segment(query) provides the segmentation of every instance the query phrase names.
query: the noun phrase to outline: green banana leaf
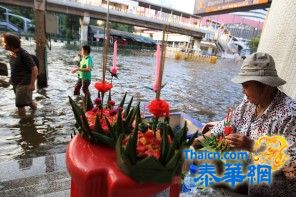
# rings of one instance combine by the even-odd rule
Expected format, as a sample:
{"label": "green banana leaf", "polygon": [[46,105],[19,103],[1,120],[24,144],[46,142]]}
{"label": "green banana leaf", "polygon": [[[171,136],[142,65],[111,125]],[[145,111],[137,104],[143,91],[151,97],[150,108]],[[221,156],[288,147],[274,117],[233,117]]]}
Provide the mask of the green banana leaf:
{"label": "green banana leaf", "polygon": [[127,92],[125,92],[124,96],[121,101],[119,107],[123,107],[124,105],[125,100],[126,98]]}
{"label": "green banana leaf", "polygon": [[170,147],[169,146],[167,130],[167,127],[163,128],[160,129],[163,130],[162,133],[161,150],[160,160],[163,165],[165,165],[166,161],[167,163],[167,158],[169,151],[168,151]]}
{"label": "green banana leaf", "polygon": [[127,118],[128,114],[130,111],[131,106],[133,101],[133,97],[131,97],[131,98],[128,105],[125,110],[124,114],[124,118]]}
{"label": "green banana leaf", "polygon": [[173,177],[177,175],[176,172],[179,171],[182,161],[180,164],[181,158],[181,154],[177,153],[174,156],[167,166],[164,165],[158,160],[153,157],[147,157],[139,161],[132,165],[130,161],[125,155],[125,151],[121,144],[122,142],[123,136],[121,135],[118,140],[116,146],[117,163],[119,167],[124,173],[132,178],[139,183],[170,183]]}

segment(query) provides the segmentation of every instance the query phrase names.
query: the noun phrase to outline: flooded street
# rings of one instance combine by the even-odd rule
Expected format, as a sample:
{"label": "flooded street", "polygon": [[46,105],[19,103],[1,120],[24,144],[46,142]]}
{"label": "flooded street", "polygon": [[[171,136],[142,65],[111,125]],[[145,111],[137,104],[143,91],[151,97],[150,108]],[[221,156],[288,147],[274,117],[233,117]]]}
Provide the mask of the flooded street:
{"label": "flooded street", "polygon": [[[68,100],[68,96],[73,96],[73,89],[77,76],[70,73],[71,68],[76,65],[73,60],[78,52],[74,50],[68,50],[61,47],[55,46],[48,53],[49,84],[48,88],[35,92],[33,97],[37,100],[38,106],[38,110],[34,112],[28,111],[28,117],[21,119],[17,116],[17,112],[14,103],[14,94],[11,86],[7,87],[0,86],[0,161],[15,159],[21,159],[62,152],[65,152],[66,146],[70,139],[70,133],[72,133],[74,128],[74,118]],[[242,94],[240,85],[234,84],[230,80],[239,70],[241,67],[231,60],[223,60],[219,59],[217,64],[197,63],[167,59],[165,65],[164,82],[167,84],[162,91],[162,98],[167,99],[171,106],[171,109],[181,111],[189,114],[193,117],[203,122],[213,121],[222,119],[226,114],[226,107],[236,105],[242,100]],[[113,93],[115,95],[114,99],[118,101],[126,91],[129,96],[134,96],[136,100],[140,100],[145,104],[155,97],[155,93],[147,88],[152,86],[154,72],[155,58],[151,52],[150,54],[134,51],[126,56],[119,50],[118,61],[120,70],[119,79],[115,79]],[[93,51],[92,55],[94,59],[93,82],[100,79],[101,75],[101,52]],[[24,48],[31,52],[34,51],[35,46],[31,45],[25,45]],[[5,54],[6,52],[0,49],[0,58],[7,61]],[[97,93],[91,84],[90,88],[93,100]],[[0,79],[8,81],[8,77],[1,77]],[[113,61],[111,55],[109,61]]]}

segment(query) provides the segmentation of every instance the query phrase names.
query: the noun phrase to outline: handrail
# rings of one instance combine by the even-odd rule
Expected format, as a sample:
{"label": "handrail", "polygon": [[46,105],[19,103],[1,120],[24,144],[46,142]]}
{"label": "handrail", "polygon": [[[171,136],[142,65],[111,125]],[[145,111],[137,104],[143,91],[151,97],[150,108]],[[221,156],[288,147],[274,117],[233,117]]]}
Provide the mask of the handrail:
{"label": "handrail", "polygon": [[[139,6],[137,6],[132,9],[124,9],[116,7],[114,7],[110,5],[110,9],[113,10],[123,13],[133,14],[134,15],[139,16],[143,16],[148,18],[155,19],[163,21],[186,26],[193,28],[198,27],[196,28],[201,28],[200,21],[201,23],[202,17],[196,18],[190,18],[167,13],[147,8]],[[97,2],[84,0],[63,0],[72,2],[79,3],[85,6],[89,5],[92,6],[98,6],[103,8],[107,8],[105,4],[98,4]]]}

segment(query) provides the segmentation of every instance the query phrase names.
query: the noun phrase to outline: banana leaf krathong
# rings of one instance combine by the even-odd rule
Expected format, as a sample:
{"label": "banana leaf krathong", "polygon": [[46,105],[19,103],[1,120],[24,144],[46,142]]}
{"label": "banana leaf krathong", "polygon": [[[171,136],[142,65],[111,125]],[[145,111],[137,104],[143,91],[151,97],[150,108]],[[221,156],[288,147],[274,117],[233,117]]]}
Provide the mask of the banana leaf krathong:
{"label": "banana leaf krathong", "polygon": [[[136,108],[132,107],[133,97],[130,100],[125,110],[123,110],[126,97],[126,92],[118,107],[115,114],[111,114],[112,117],[106,114],[101,113],[101,110],[97,110],[93,111],[92,110],[85,112],[69,97],[70,104],[72,108],[76,121],[75,127],[78,131],[84,138],[92,143],[96,144],[107,145],[105,146],[115,147],[117,140],[121,134],[129,134],[132,130],[132,124],[135,119],[136,114],[140,112],[137,111],[140,110],[139,103]],[[108,105],[102,110],[104,113],[109,111],[109,115],[111,110],[108,109]]]}
{"label": "banana leaf krathong", "polygon": [[[116,145],[117,163],[118,165],[124,173],[131,177],[136,181],[142,183],[167,183],[171,182],[173,177],[181,174],[181,168],[183,163],[182,152],[183,148],[187,147],[193,142],[193,138],[189,140],[186,140],[188,127],[186,121],[183,128],[176,132],[172,139],[169,133],[171,129],[169,125],[164,123],[159,126],[157,131],[154,133],[154,137],[160,139],[160,143],[158,143],[159,147],[155,147],[156,144],[145,144],[148,148],[144,155],[140,148],[143,144],[141,137],[150,133],[151,132],[155,132],[150,128],[144,133],[140,131],[137,125],[142,125],[138,118],[136,123],[136,127],[133,133],[128,136],[120,135]],[[152,147],[155,148],[153,151],[148,149]],[[157,137],[159,134],[161,138]],[[157,154],[152,154],[156,152]],[[126,144],[123,142],[127,142]]]}

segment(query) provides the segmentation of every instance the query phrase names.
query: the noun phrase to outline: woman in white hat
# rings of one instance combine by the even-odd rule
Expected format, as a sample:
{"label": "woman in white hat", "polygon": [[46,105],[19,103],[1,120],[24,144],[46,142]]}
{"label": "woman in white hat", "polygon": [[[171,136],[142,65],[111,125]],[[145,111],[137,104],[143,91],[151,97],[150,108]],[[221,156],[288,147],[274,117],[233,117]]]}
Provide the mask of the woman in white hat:
{"label": "woman in white hat", "polygon": [[[252,151],[254,141],[261,136],[268,135],[283,135],[289,143],[288,153],[295,168],[296,154],[296,102],[277,88],[287,82],[278,77],[275,67],[275,62],[270,54],[258,52],[247,57],[244,61],[239,74],[231,81],[242,84],[243,91],[245,97],[239,106],[234,111],[231,125],[235,132],[227,136],[226,139],[230,147]],[[205,134],[208,136],[213,135],[223,132],[224,126],[224,121],[216,123],[210,131]],[[287,178],[296,180],[296,171],[294,168],[294,172],[285,173]],[[204,140],[202,136],[195,140],[194,146],[198,147],[200,141]],[[205,129],[212,125],[207,124]]]}

